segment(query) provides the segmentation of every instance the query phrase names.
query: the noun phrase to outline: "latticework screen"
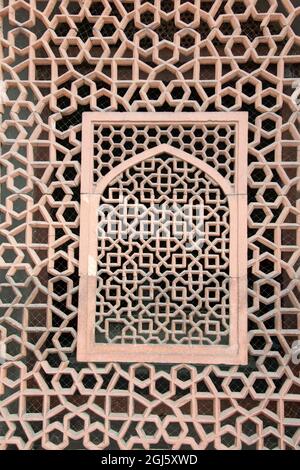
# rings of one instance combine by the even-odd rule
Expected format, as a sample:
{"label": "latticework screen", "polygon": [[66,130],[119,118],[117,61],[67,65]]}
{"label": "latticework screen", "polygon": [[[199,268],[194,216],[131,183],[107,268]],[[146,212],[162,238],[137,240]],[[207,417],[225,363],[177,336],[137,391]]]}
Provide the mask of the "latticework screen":
{"label": "latticework screen", "polygon": [[83,144],[81,164],[80,255],[80,271],[77,348],[77,358],[81,360],[160,363],[247,364],[247,200],[247,113],[119,113],[85,113],[83,121]]}
{"label": "latticework screen", "polygon": [[[298,0],[196,0],[192,1],[170,0],[80,0],[2,0],[1,17],[2,80],[0,84],[1,128],[1,239],[0,352],[1,360],[0,397],[0,447],[7,449],[299,449],[300,408],[299,403],[299,162],[299,64],[300,56]],[[248,112],[248,363],[242,365],[169,363],[125,362],[78,362],[76,354],[79,283],[80,193],[83,113],[93,112],[149,113]],[[96,183],[118,163],[158,145],[170,145],[211,165],[230,184],[234,175],[234,128],[229,124],[211,131],[195,121],[193,129],[183,129],[181,125],[136,127],[125,135],[115,126],[99,125],[94,134],[92,177]],[[169,181],[165,182],[165,161],[171,156],[167,152],[164,158],[153,158],[114,182],[114,190],[101,196],[114,204],[117,190],[125,190],[129,180],[141,197],[147,198],[153,183],[146,185],[142,195],[141,178],[162,174],[160,189],[179,178],[178,198],[185,174],[190,188],[200,183],[208,188],[213,182],[190,164],[175,166],[173,157],[168,165]],[[125,334],[120,326],[111,333],[104,324],[100,301],[96,313],[96,328],[101,342],[121,342]],[[179,341],[180,333],[171,335],[167,326],[158,338],[166,345]],[[105,249],[98,262],[103,279],[108,279]],[[226,308],[219,339],[226,342]],[[149,331],[154,329],[140,328],[142,341],[149,341]],[[112,292],[103,293],[99,276],[98,292],[109,302]],[[134,295],[127,295],[133,308],[137,300]],[[155,317],[155,309],[148,305],[148,316]],[[213,204],[225,202],[221,192]],[[132,332],[137,318],[133,315],[130,327]],[[224,244],[222,256],[225,261],[228,249]],[[162,290],[163,270],[157,284]],[[113,305],[114,315],[118,317],[117,305]],[[226,227],[226,203],[223,222]]]}

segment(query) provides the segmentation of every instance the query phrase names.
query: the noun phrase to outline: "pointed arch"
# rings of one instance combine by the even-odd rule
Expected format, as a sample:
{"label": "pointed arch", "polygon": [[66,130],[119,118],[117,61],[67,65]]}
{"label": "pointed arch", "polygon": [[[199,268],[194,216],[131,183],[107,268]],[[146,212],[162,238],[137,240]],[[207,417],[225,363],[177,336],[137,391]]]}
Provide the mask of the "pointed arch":
{"label": "pointed arch", "polygon": [[233,189],[230,183],[212,167],[198,158],[182,150],[175,148],[168,144],[162,144],[158,146],[150,149],[148,149],[138,154],[137,154],[121,163],[104,176],[96,186],[95,190],[95,194],[101,195],[107,186],[118,176],[129,168],[146,160],[152,157],[158,156],[164,153],[166,153],[196,167],[201,170],[213,179],[215,183],[217,183],[227,196],[228,195],[233,194]]}
{"label": "pointed arch", "polygon": [[[143,362],[174,362],[213,364],[245,364],[247,360],[247,316],[246,303],[247,245],[246,241],[247,225],[247,207],[246,184],[247,131],[246,116],[240,113],[113,113],[87,113],[85,117],[85,126],[82,160],[83,165],[81,190],[80,225],[80,258],[79,269],[80,273],[77,358],[81,361],[93,361],[106,360],[120,362],[136,362],[137,357]],[[149,159],[160,162],[162,154],[173,157],[186,163],[195,169],[195,184],[198,177],[196,169],[201,171],[199,178],[205,176],[222,191],[227,198],[229,213],[226,234],[226,251],[229,257],[228,288],[228,297],[229,333],[228,344],[202,344],[164,343],[129,344],[98,340],[95,335],[97,305],[99,239],[98,234],[98,225],[99,205],[104,191],[117,180],[126,180],[132,176],[125,173],[130,168],[143,171],[140,164]],[[130,157],[110,170],[106,175],[94,178],[94,165],[100,163],[101,155],[95,162],[93,148],[95,139],[92,135],[100,124],[128,126],[136,125],[145,126],[151,124],[164,125],[187,124],[194,127],[194,123],[214,125],[234,122],[236,133],[233,178],[228,179],[220,174],[217,168],[217,154],[214,160],[216,167],[213,167],[194,155],[164,143],[135,155],[131,152]],[[214,262],[207,263],[207,269],[214,270]],[[225,236],[225,231],[219,230],[218,234]]]}

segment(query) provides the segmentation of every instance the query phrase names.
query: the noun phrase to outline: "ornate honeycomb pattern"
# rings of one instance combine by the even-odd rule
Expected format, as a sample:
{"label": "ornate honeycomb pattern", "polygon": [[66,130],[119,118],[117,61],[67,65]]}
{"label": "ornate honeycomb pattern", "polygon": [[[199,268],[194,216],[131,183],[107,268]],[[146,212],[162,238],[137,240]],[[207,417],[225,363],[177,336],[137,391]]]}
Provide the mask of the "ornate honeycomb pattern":
{"label": "ornate honeycomb pattern", "polygon": [[[148,448],[243,449],[299,449],[299,362],[294,345],[299,338],[299,165],[298,161],[299,131],[298,89],[294,80],[299,77],[299,11],[295,0],[189,0],[112,1],[106,0],[3,0],[0,12],[3,32],[1,102],[2,119],[1,194],[1,353],[5,360],[1,367],[0,446],[4,449],[113,449]],[[249,361],[247,366],[203,366],[155,364],[77,363],[75,355],[78,301],[79,185],[80,178],[82,113],[88,111],[229,111],[249,112],[248,181],[248,274]]]}
{"label": "ornate honeycomb pattern", "polygon": [[233,183],[234,179],[235,161],[235,149],[236,137],[235,126],[231,125],[200,124],[196,125],[174,125],[129,125],[115,126],[100,125],[95,131],[94,158],[94,176],[93,181],[96,183],[113,168],[125,160],[150,148],[154,148],[161,144],[167,144],[171,146],[182,150],[199,158],[214,168],[226,179]]}
{"label": "ornate honeycomb pattern", "polygon": [[[80,249],[79,270],[80,274],[77,343],[77,359],[84,362],[99,361],[159,363],[227,364],[247,364],[247,211],[246,190],[248,112],[231,113],[189,113],[90,112],[83,115],[81,168]],[[198,143],[202,144],[197,152],[185,151],[185,145]],[[225,155],[233,164],[222,168],[228,173],[220,174]],[[136,139],[141,137],[148,142],[137,151]],[[172,136],[178,139],[167,139],[166,128]],[[99,146],[99,133],[106,135]]]}

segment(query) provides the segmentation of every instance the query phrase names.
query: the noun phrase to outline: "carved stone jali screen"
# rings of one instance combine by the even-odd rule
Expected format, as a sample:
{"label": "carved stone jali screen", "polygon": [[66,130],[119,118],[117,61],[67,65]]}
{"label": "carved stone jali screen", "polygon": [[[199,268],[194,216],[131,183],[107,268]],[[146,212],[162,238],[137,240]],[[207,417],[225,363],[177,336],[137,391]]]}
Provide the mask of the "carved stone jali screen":
{"label": "carved stone jali screen", "polygon": [[299,0],[0,0],[1,66],[0,89],[0,188],[0,449],[110,449],[300,449],[300,392],[299,161],[299,81],[300,73]]}
{"label": "carved stone jali screen", "polygon": [[114,360],[120,362],[169,362],[238,364],[247,362],[246,312],[247,240],[246,233],[247,217],[246,184],[247,166],[247,139],[248,113],[88,113],[83,115],[83,142],[81,176],[79,320],[77,358],[83,361]]}

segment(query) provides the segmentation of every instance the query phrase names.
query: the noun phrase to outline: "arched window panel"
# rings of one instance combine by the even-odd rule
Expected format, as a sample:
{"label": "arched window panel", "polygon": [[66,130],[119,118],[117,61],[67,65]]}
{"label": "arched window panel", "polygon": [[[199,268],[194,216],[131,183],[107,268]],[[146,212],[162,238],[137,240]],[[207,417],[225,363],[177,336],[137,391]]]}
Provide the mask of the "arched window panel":
{"label": "arched window panel", "polygon": [[246,362],[246,301],[247,297],[246,280],[246,189],[247,113],[149,113],[86,113],[84,117],[81,200],[79,334],[77,357],[82,361],[154,362],[173,363],[242,364]]}

